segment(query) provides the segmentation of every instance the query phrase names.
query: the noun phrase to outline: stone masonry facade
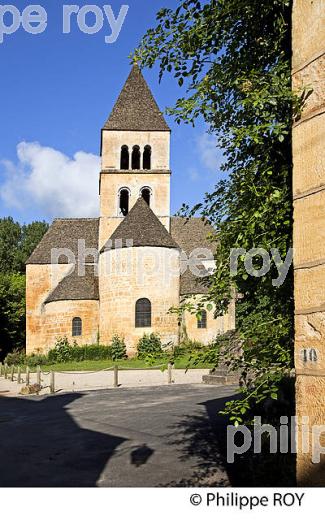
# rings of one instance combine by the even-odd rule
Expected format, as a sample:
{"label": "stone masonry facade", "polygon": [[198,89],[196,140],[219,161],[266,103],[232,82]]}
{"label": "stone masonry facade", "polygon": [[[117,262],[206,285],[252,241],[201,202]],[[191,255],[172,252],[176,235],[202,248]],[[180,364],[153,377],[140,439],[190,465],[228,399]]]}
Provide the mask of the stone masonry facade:
{"label": "stone masonry facade", "polygon": [[99,219],[56,219],[31,256],[26,265],[27,279],[27,353],[46,352],[53,348],[57,339],[64,336],[80,345],[98,343],[109,344],[116,333],[125,339],[129,356],[135,355],[137,343],[144,333],[154,332],[160,336],[164,344],[178,344],[181,335],[206,344],[218,335],[235,328],[235,303],[231,304],[227,315],[215,318],[213,310],[207,310],[201,321],[187,311],[181,319],[169,309],[178,307],[183,302],[198,302],[208,294],[206,278],[214,267],[215,244],[209,239],[216,233],[208,223],[198,218],[188,219],[170,216],[170,131],[139,68],[135,64],[101,133],[100,212]]}
{"label": "stone masonry facade", "polygon": [[[293,89],[298,90],[305,88],[311,90],[311,94],[307,100],[300,120],[294,123],[293,132],[293,158],[294,162],[293,183],[294,213],[294,258],[295,280],[295,351],[296,381],[296,404],[299,423],[298,430],[297,483],[302,486],[325,484],[325,460],[323,455],[319,464],[313,463],[312,451],[317,439],[313,437],[313,426],[325,425],[325,255],[324,251],[325,235],[325,111],[325,4],[323,0],[293,0]],[[302,422],[308,420],[309,449],[304,451],[301,443]],[[325,434],[319,439],[325,447]]]}

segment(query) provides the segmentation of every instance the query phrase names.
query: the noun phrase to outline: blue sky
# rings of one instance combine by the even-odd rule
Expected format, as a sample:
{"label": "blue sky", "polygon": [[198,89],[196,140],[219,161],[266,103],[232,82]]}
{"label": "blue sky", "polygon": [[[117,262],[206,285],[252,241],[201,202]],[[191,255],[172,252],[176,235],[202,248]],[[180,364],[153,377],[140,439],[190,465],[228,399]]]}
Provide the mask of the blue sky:
{"label": "blue sky", "polygon": [[[1,79],[0,88],[1,135],[0,144],[0,216],[10,215],[22,222],[40,219],[51,220],[55,217],[76,216],[94,216],[97,212],[98,174],[98,159],[101,128],[111,110],[129,72],[128,56],[148,28],[155,25],[155,13],[162,7],[176,7],[177,0],[128,0],[129,10],[117,41],[112,44],[105,44],[105,37],[111,33],[106,19],[102,30],[94,35],[83,34],[72,20],[71,34],[62,34],[62,6],[68,2],[42,0],[40,4],[46,9],[48,17],[47,29],[43,34],[35,35],[28,34],[21,28],[14,34],[5,36],[0,48]],[[220,155],[211,136],[205,135],[204,124],[200,121],[194,129],[187,125],[176,126],[171,118],[166,118],[172,129],[171,163],[172,169],[172,212],[177,211],[183,202],[191,204],[198,202],[220,177]],[[144,70],[144,74],[162,111],[184,93],[172,77],[165,77],[159,86],[157,70]],[[96,6],[110,4],[116,16],[123,2],[115,1],[97,1]],[[10,3],[22,10],[32,2],[16,0]],[[79,7],[92,3],[78,0]]]}

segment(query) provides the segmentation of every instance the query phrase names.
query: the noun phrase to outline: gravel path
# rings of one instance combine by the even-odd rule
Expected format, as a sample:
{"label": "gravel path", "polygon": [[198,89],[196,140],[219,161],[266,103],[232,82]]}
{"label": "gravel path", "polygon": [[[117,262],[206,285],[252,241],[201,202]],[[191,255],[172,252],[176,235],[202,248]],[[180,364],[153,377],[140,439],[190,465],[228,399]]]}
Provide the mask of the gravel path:
{"label": "gravel path", "polygon": [[[71,373],[67,374],[59,372],[55,373],[55,388],[58,393],[63,392],[108,389],[113,387],[114,381],[114,377],[113,372],[102,372],[93,373],[91,372]],[[168,386],[168,375],[167,371],[153,370],[121,370],[119,373],[119,386],[122,388],[131,388],[155,386]],[[210,372],[208,369],[192,369],[187,371],[178,369],[172,371],[173,382],[178,385],[191,384],[198,384],[202,383],[202,377]],[[20,391],[24,384],[18,385],[16,381],[12,382],[1,377],[0,380],[0,395],[11,397],[18,396]],[[49,394],[49,389],[50,379],[49,375],[42,375],[42,386],[45,387],[40,394]],[[36,383],[36,374],[31,374],[30,383]],[[26,378],[23,373],[23,380]]]}

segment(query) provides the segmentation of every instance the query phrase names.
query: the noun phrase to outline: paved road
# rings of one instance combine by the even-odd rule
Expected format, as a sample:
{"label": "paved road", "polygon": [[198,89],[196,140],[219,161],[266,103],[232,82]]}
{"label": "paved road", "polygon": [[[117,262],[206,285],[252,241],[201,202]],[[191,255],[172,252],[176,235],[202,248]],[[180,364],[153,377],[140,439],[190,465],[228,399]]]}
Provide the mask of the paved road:
{"label": "paved road", "polygon": [[234,392],[234,388],[222,388],[199,385],[174,385],[170,386],[130,389],[104,390],[93,392],[64,394],[51,397],[8,398],[0,396],[0,486],[87,486],[120,487],[220,485],[229,485],[229,479],[223,464],[225,424],[217,412]]}

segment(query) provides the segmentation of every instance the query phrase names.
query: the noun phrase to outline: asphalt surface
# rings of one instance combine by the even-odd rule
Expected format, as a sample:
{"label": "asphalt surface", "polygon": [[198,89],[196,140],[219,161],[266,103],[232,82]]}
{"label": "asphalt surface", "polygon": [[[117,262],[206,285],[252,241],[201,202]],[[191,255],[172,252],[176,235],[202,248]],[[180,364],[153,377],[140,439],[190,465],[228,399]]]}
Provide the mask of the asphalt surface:
{"label": "asphalt surface", "polygon": [[235,387],[218,387],[199,385],[174,385],[145,388],[105,390],[92,392],[63,394],[52,396],[16,398],[0,397],[0,487],[149,487],[230,486],[229,477],[225,463],[225,421],[218,413],[230,396],[234,396]]}

